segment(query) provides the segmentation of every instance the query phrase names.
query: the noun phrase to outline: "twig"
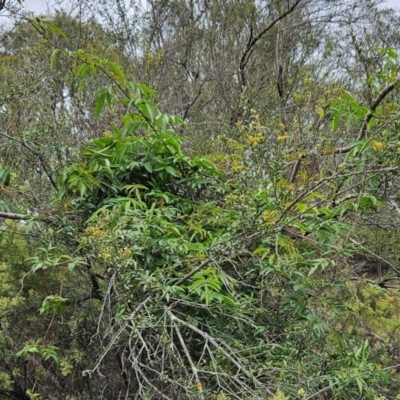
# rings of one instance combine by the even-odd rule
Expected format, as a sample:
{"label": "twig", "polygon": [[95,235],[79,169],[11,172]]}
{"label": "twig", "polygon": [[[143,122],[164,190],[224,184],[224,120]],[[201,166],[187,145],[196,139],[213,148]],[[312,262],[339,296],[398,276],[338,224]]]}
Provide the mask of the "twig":
{"label": "twig", "polygon": [[82,371],[83,376],[87,375],[91,376],[99,367],[102,361],[108,353],[111,348],[113,345],[115,343],[139,310],[153,297],[149,296],[137,306],[129,316],[124,324],[123,323],[114,336],[107,345],[105,349],[98,359],[95,366],[90,370],[86,370]]}
{"label": "twig", "polygon": [[389,262],[387,260],[368,249],[358,242],[353,239],[349,238],[350,241],[360,247],[367,253],[371,255],[378,260],[387,265],[400,276],[400,271]]}
{"label": "twig", "polygon": [[211,344],[217,349],[233,364],[249,378],[252,379],[253,383],[258,387],[263,387],[270,396],[275,395],[260,381],[243,365],[239,362],[220,345],[217,342],[214,338],[207,333],[187,322],[175,316],[171,311],[171,310],[164,306],[165,311],[171,319],[173,321],[179,322],[182,325],[187,327],[198,334]]}
{"label": "twig", "polygon": [[194,377],[195,377],[196,383],[200,385],[198,389],[200,393],[200,398],[204,400],[204,397],[202,389],[201,382],[198,375],[198,371],[197,368],[194,363],[187,348],[184,340],[177,325],[174,326],[174,327],[180,343],[192,369]]}
{"label": "twig", "polygon": [[30,151],[37,156],[45,173],[49,180],[53,188],[57,191],[57,187],[56,183],[50,173],[47,169],[46,164],[41,154],[37,151],[28,145],[26,143],[24,140],[18,139],[7,134],[3,132],[0,132],[0,135],[9,139],[10,140],[15,141],[19,143],[24,147]]}
{"label": "twig", "polygon": [[394,208],[399,217],[400,217],[400,208],[398,204],[392,199],[389,200],[390,203]]}
{"label": "twig", "polygon": [[251,55],[254,47],[259,40],[280,21],[293,12],[302,0],[297,0],[293,5],[280,15],[274,20],[256,36],[253,36],[252,27],[251,28],[251,33],[245,50],[241,58],[239,68],[241,76],[241,85],[246,87],[246,81],[244,73],[248,62]]}
{"label": "twig", "polygon": [[211,258],[204,260],[201,264],[186,275],[183,277],[178,281],[173,284],[173,286],[179,286],[198,272],[212,262],[213,259]]}

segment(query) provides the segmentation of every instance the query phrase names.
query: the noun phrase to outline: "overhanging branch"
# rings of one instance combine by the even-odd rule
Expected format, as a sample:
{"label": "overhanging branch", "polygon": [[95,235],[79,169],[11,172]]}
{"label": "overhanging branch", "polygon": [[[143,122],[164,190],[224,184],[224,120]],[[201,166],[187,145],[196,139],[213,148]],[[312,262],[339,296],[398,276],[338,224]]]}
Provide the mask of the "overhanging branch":
{"label": "overhanging branch", "polygon": [[[371,107],[371,111],[366,115],[360,129],[357,139],[357,141],[363,140],[367,134],[368,128],[368,124],[371,120],[377,108],[390,92],[391,92],[397,87],[399,83],[399,79],[397,79],[382,90],[374,102]],[[352,150],[356,145],[350,145],[348,146],[336,149],[335,154],[341,154],[346,153]]]}

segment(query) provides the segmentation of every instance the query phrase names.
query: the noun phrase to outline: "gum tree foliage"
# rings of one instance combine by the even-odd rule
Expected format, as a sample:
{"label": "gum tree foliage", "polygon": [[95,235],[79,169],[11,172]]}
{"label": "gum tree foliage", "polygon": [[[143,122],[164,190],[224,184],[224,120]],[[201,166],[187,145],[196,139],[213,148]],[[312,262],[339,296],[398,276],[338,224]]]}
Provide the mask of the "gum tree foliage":
{"label": "gum tree foliage", "polygon": [[[193,132],[193,125],[158,110],[156,93],[143,83],[132,82],[120,66],[94,51],[68,47],[56,21],[30,20],[22,27],[39,31],[48,56],[49,74],[70,66],[60,77],[60,88],[74,81],[78,98],[93,106],[81,120],[93,128],[86,141],[69,144],[75,153],[61,164],[54,162],[48,134],[43,134],[43,142],[20,137],[20,128],[6,134],[9,141],[19,143],[35,161],[44,154],[51,168],[54,194],[38,192],[40,186],[22,187],[16,162],[10,158],[3,158],[1,191],[9,206],[0,215],[27,221],[3,223],[0,300],[0,395],[6,398],[61,398],[239,399],[300,398],[396,398],[397,390],[398,309],[395,284],[396,266],[388,262],[389,275],[360,277],[347,261],[371,250],[357,222],[398,204],[390,191],[395,187],[399,156],[397,133],[397,53],[395,47],[372,49],[382,62],[367,79],[371,87],[370,102],[359,95],[356,76],[352,92],[332,76],[322,83],[308,72],[290,84],[297,86],[287,100],[296,111],[288,114],[280,93],[268,119],[261,111],[262,101],[251,106],[251,89],[238,89],[240,112],[212,137],[209,155],[201,157],[177,133]],[[260,16],[247,2],[236,16],[239,20],[244,12]],[[35,107],[24,109],[24,121],[36,117]],[[211,125],[220,117],[214,108],[210,120]],[[17,192],[28,193],[19,204]],[[42,143],[33,151],[25,147]],[[265,14],[265,23],[276,14]],[[293,119],[289,125],[282,115]]]}
{"label": "gum tree foliage", "polygon": [[[148,1],[141,11],[140,2],[102,2],[101,9],[113,8],[108,13],[107,26],[114,32],[127,52],[136,59],[136,79],[147,83],[157,91],[159,103],[163,109],[190,121],[190,129],[184,132],[190,146],[206,152],[210,151],[209,142],[202,141],[199,137],[213,137],[242,118],[248,118],[250,108],[256,108],[261,116],[275,119],[284,124],[288,130],[296,129],[296,114],[304,114],[304,102],[296,101],[295,96],[304,92],[303,79],[311,79],[315,86],[312,98],[307,98],[308,108],[305,118],[309,121],[323,86],[334,80],[340,86],[349,82],[349,75],[341,70],[340,79],[336,73],[353,56],[349,50],[340,59],[331,53],[348,41],[348,29],[355,31],[360,38],[366,33],[360,27],[375,26],[383,31],[384,24],[394,26],[387,20],[388,15],[377,7],[378,1],[290,1],[221,1]],[[212,121],[206,117],[211,113],[217,117]],[[376,15],[382,15],[382,23],[377,22]],[[387,42],[376,47],[388,47]],[[118,4],[115,8],[107,4]]]}

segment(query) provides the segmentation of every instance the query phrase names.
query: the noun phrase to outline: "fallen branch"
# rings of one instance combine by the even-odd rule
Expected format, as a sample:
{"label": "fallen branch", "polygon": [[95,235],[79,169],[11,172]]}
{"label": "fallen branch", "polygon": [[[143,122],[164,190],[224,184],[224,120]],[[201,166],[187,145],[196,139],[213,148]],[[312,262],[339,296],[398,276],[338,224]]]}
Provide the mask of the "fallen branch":
{"label": "fallen branch", "polygon": [[228,359],[233,364],[238,368],[238,371],[242,371],[246,376],[252,380],[255,386],[259,388],[263,387],[270,396],[273,396],[273,393],[247,369],[244,365],[234,358],[232,354],[229,354],[227,350],[215,340],[212,336],[191,324],[179,318],[172,313],[168,307],[164,306],[165,311],[172,321],[175,321],[195,332],[205,339],[206,341],[210,343]]}
{"label": "fallen branch", "polygon": [[26,220],[30,218],[32,217],[28,215],[14,213],[6,212],[0,212],[0,218],[15,220]]}

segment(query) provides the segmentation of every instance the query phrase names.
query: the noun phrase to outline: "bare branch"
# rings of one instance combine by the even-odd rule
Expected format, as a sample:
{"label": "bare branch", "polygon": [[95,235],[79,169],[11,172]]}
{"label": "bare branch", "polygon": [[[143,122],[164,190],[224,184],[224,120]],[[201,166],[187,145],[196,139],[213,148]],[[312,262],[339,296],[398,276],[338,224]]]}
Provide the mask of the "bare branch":
{"label": "bare branch", "polygon": [[20,143],[23,147],[27,149],[38,157],[40,164],[54,189],[57,190],[57,185],[47,168],[46,165],[45,161],[42,155],[37,151],[28,145],[24,140],[18,139],[7,134],[3,132],[0,132],[0,135],[9,139],[10,140]]}
{"label": "bare branch", "polygon": [[133,323],[133,319],[138,311],[150,300],[151,300],[152,296],[149,296],[139,304],[132,312],[124,323],[120,327],[116,333],[115,333],[98,359],[95,366],[90,370],[86,370],[82,371],[82,374],[91,376],[94,372],[98,370],[101,363],[104,358],[109,352],[115,342],[116,342],[127,327],[129,323]]}
{"label": "bare branch", "polygon": [[372,257],[386,265],[398,274],[399,277],[400,275],[400,270],[398,269],[389,262],[389,261],[375,253],[370,250],[357,241],[351,238],[348,239],[354,244],[361,248],[364,251],[372,256]]}
{"label": "bare branch", "polygon": [[394,208],[398,216],[400,217],[400,208],[398,204],[392,199],[389,200],[390,203]]}
{"label": "bare branch", "polygon": [[[200,379],[199,379],[197,367],[195,365],[193,361],[189,351],[181,334],[178,326],[176,324],[174,327],[177,335],[182,347],[184,352],[191,367],[193,372],[193,374],[195,377],[196,383],[200,383]],[[204,400],[204,398],[201,387],[199,388],[200,394],[200,398]]]}
{"label": "bare branch", "polygon": [[234,358],[232,354],[229,354],[227,350],[221,345],[211,336],[207,333],[187,322],[175,316],[170,310],[170,309],[164,306],[165,311],[172,321],[175,321],[190,329],[198,334],[211,344],[217,349],[233,364],[249,378],[252,379],[253,383],[259,388],[264,388],[269,395],[273,396],[273,393],[260,381],[242,364]]}
{"label": "bare branch", "polygon": [[254,47],[259,40],[280,21],[290,14],[295,10],[302,0],[297,0],[292,6],[288,8],[286,12],[282,13],[279,17],[274,20],[256,36],[253,36],[253,30],[251,26],[251,34],[245,50],[241,58],[239,67],[241,76],[241,81],[242,86],[246,86],[244,71],[251,55]]}
{"label": "bare branch", "polygon": [[15,220],[25,220],[31,218],[31,216],[27,215],[14,213],[6,212],[0,212],[0,218]]}

